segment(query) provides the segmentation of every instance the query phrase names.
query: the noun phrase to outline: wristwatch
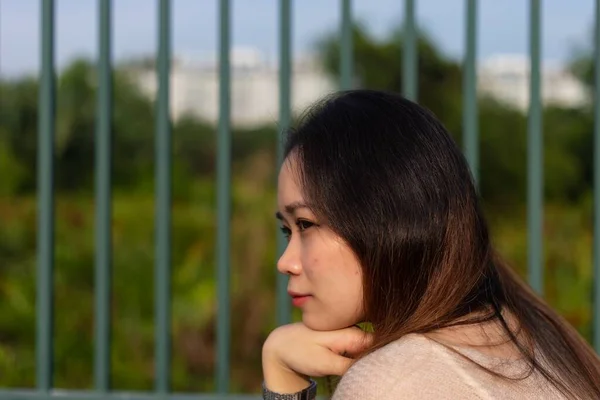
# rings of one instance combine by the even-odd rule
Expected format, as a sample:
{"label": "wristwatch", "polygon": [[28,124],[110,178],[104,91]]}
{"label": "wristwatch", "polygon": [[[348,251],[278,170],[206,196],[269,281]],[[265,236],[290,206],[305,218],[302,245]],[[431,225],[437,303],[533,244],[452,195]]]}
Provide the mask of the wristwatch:
{"label": "wristwatch", "polygon": [[266,386],[264,382],[262,386],[263,390],[263,399],[266,400],[312,400],[316,399],[317,389],[317,382],[311,379],[309,386],[301,391],[295,393],[289,394],[282,394],[270,391]]}

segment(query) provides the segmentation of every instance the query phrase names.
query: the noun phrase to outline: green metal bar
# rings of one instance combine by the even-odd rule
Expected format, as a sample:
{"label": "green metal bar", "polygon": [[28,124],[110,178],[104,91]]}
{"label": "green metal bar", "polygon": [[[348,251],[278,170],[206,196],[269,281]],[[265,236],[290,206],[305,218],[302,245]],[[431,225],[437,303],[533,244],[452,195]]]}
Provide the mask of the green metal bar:
{"label": "green metal bar", "polygon": [[470,166],[475,183],[477,184],[479,180],[478,121],[477,96],[476,87],[476,55],[477,15],[477,0],[466,0],[466,13],[467,25],[465,33],[466,51],[464,63],[463,90],[463,116],[464,134],[463,141],[465,154]]}
{"label": "green metal bar", "polygon": [[417,71],[418,67],[417,48],[417,39],[415,17],[415,0],[405,0],[405,22],[403,39],[402,78],[402,85],[405,97],[410,100],[416,101],[418,96],[418,76]]}
{"label": "green metal bar", "polygon": [[262,396],[255,394],[238,394],[222,395],[210,393],[195,394],[185,393],[160,394],[147,392],[111,392],[104,394],[91,391],[65,390],[50,391],[46,393],[29,390],[0,390],[0,399],[5,400],[257,400],[262,399]]}
{"label": "green metal bar", "polygon": [[594,70],[595,77],[594,104],[594,143],[593,147],[594,167],[594,196],[593,205],[594,225],[593,248],[594,280],[593,332],[593,342],[596,352],[600,354],[600,0],[596,0],[595,5],[595,33],[594,37],[595,45]]}
{"label": "green metal bar", "polygon": [[[292,24],[290,0],[280,0],[279,35],[280,41],[279,48],[279,122],[281,135],[277,150],[277,162],[278,168],[282,165],[283,159],[283,137],[290,125],[291,115],[291,38]],[[277,274],[277,325],[283,325],[291,322],[291,303],[287,293],[288,276],[283,274]],[[277,233],[277,245],[278,255],[280,255],[285,251],[286,241],[283,235],[278,228]]]}
{"label": "green metal bar", "polygon": [[342,0],[341,7],[342,5],[341,16],[341,45],[340,49],[341,53],[340,80],[340,86],[342,90],[352,89],[353,63],[353,48],[352,25],[352,19],[351,0]]}
{"label": "green metal bar", "polygon": [[38,137],[37,167],[38,203],[38,220],[37,283],[37,303],[36,308],[37,316],[36,339],[36,380],[38,391],[48,391],[52,388],[53,374],[53,277],[54,255],[54,199],[53,195],[54,177],[54,163],[53,159],[55,128],[55,81],[54,58],[54,19],[55,5],[53,0],[41,0],[41,71],[39,97]]}
{"label": "green metal bar", "polygon": [[217,261],[218,309],[217,334],[217,360],[216,383],[218,393],[223,394],[229,392],[230,344],[231,333],[230,328],[230,229],[231,203],[231,141],[230,118],[230,0],[220,0],[220,8],[219,45],[220,49],[219,106],[219,119],[217,143],[217,222]]}
{"label": "green metal bar", "polygon": [[543,225],[543,159],[542,114],[540,86],[540,72],[541,44],[540,34],[541,30],[540,5],[540,0],[530,0],[530,102],[528,128],[528,195],[527,202],[528,224],[528,253],[529,283],[538,294],[543,295],[543,255],[542,251]]}
{"label": "green metal bar", "polygon": [[99,0],[99,47],[97,103],[95,173],[96,171],[96,211],[95,292],[95,386],[97,390],[104,393],[108,391],[110,386],[110,307],[111,285],[111,260],[112,256],[111,235],[111,139],[112,106],[111,41],[111,0]]}
{"label": "green metal bar", "polygon": [[162,394],[169,392],[170,380],[171,340],[170,334],[171,328],[171,311],[170,307],[171,293],[171,201],[172,178],[171,176],[172,150],[169,92],[170,88],[169,82],[171,57],[170,28],[171,17],[170,0],[160,0],[158,12],[159,22],[159,42],[157,67],[158,71],[158,92],[156,108],[156,205],[156,230],[155,301],[155,324],[156,330],[155,347],[155,390]]}

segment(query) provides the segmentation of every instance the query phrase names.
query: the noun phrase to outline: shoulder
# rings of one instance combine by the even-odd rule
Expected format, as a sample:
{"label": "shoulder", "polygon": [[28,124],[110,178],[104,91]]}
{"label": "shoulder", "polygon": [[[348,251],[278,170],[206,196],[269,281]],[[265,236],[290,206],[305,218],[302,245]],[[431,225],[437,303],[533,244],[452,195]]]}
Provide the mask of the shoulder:
{"label": "shoulder", "polygon": [[354,364],[343,376],[334,394],[334,400],[341,399],[394,399],[398,398],[415,399],[435,399],[446,397],[454,391],[461,394],[461,398],[467,399],[480,397],[468,397],[469,389],[446,363],[444,351],[440,345],[422,335],[416,334],[410,334],[366,356]]}
{"label": "shoulder", "polygon": [[376,369],[383,368],[392,368],[396,371],[401,370],[413,371],[417,368],[422,367],[424,363],[431,359],[431,355],[435,351],[434,342],[422,335],[416,334],[409,334],[369,354],[354,364],[344,377],[350,378],[355,375],[372,372]]}
{"label": "shoulder", "polygon": [[335,393],[337,398],[343,399],[362,398],[366,399],[385,398],[385,394],[408,382],[412,384],[418,384],[423,372],[431,361],[434,352],[433,342],[421,335],[415,334],[409,334],[369,354],[355,363],[344,375],[338,385]]}

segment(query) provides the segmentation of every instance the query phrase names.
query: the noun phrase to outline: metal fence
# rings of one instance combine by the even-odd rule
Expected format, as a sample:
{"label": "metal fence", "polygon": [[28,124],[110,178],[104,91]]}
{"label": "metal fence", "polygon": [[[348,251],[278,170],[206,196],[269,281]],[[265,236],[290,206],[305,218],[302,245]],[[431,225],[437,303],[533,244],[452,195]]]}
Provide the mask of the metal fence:
{"label": "metal fence", "polygon": [[[171,0],[158,0],[159,31],[157,72],[158,82],[156,133],[156,190],[155,341],[155,387],[152,393],[126,393],[110,391],[110,326],[109,303],[111,292],[111,185],[110,177],[111,149],[110,127],[112,115],[111,0],[98,0],[99,44],[96,143],[96,214],[94,391],[67,391],[53,388],[53,348],[52,343],[53,321],[53,249],[54,245],[53,146],[55,131],[55,4],[54,0],[41,0],[41,57],[38,141],[38,234],[36,364],[36,390],[0,390],[0,399],[132,399],[212,399],[259,398],[228,393],[230,365],[230,301],[229,266],[231,146],[230,123],[230,0],[219,0],[219,63],[220,67],[217,179],[218,228],[217,237],[217,274],[218,298],[216,394],[174,394],[170,392],[170,328],[171,184],[171,132],[169,112],[169,85],[171,46]],[[542,114],[540,79],[540,0],[529,0],[529,38],[531,69],[527,157],[528,161],[528,267],[530,284],[538,293],[542,292],[543,271],[542,232],[543,189]],[[478,139],[476,81],[477,0],[464,0],[464,8],[466,12],[463,105],[464,151],[478,182]],[[596,90],[593,106],[595,120],[594,129],[594,216],[593,261],[594,281],[593,344],[600,352],[600,97]],[[279,0],[279,91],[280,97],[279,124],[283,131],[290,124],[291,32],[291,0]],[[405,12],[404,50],[402,83],[405,97],[417,99],[417,37],[415,19],[415,0],[404,0]],[[341,42],[340,89],[351,88],[353,57],[351,0],[341,0]],[[277,284],[277,324],[285,324],[291,320],[291,310],[286,298],[286,278],[280,275]],[[600,0],[595,0],[595,82],[600,83]],[[282,251],[285,242],[278,234],[278,250]],[[282,159],[279,148],[278,163]]]}

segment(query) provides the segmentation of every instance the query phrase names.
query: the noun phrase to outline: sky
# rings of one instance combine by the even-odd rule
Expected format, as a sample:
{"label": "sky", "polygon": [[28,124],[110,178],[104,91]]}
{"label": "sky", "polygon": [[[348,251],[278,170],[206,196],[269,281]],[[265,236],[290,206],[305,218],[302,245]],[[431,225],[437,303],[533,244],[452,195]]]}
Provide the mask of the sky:
{"label": "sky", "polygon": [[[46,0],[0,0],[0,74],[7,76],[36,73],[39,66],[39,38],[40,2]],[[567,62],[578,50],[590,45],[594,11],[594,0],[542,0],[542,56],[544,60]],[[477,56],[481,60],[497,54],[528,54],[528,0],[479,0]],[[172,0],[173,54],[200,57],[216,52],[218,41],[218,0]],[[157,0],[113,0],[113,54],[116,60],[157,53]],[[97,0],[56,0],[56,61],[59,69],[78,55],[94,58],[97,53]],[[267,58],[276,59],[278,44],[278,0],[232,0],[232,47],[253,47],[264,53]],[[464,45],[465,0],[417,0],[416,12],[419,26],[425,29],[445,54],[456,59],[462,58]],[[315,41],[327,33],[337,30],[340,22],[340,0],[294,0],[293,5],[293,53],[297,55],[313,49]],[[382,37],[402,22],[404,5],[403,0],[352,0],[352,11],[355,19],[365,24],[375,37]]]}

